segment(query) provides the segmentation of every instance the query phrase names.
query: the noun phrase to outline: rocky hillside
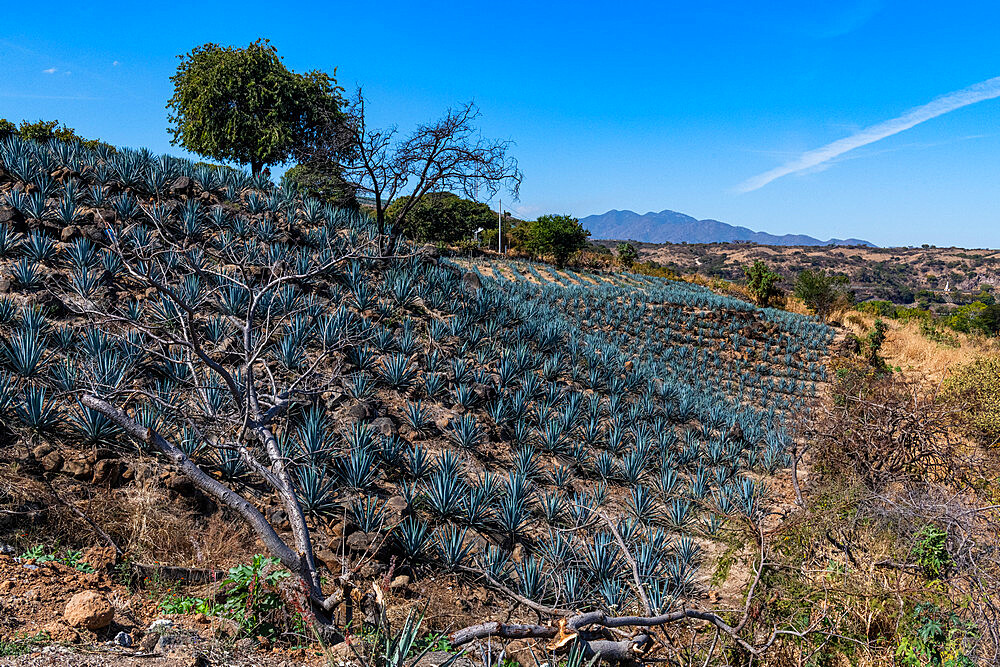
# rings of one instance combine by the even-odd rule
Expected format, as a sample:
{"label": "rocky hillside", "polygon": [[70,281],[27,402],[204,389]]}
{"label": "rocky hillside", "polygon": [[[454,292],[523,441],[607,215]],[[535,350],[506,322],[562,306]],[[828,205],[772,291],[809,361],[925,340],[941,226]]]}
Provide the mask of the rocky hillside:
{"label": "rocky hillside", "polygon": [[[741,565],[720,579],[717,558],[753,562],[757,531],[774,529],[772,510],[788,501],[772,489],[772,475],[789,465],[793,423],[810,410],[824,384],[831,329],[809,318],[750,305],[694,285],[633,276],[595,277],[525,263],[465,268],[381,233],[368,216],[337,210],[246,175],[137,151],[56,143],[41,145],[13,138],[0,145],[0,267],[6,293],[0,299],[0,411],[4,425],[0,527],[20,566],[51,560],[103,570],[125,584],[155,587],[161,610],[236,621],[247,636],[286,645],[306,623],[329,644],[350,640],[345,629],[433,599],[440,628],[569,609],[651,614],[737,602],[752,575]],[[60,621],[79,636],[111,641],[122,631],[138,642],[145,617],[130,620],[119,603],[108,620],[80,630],[68,616]],[[209,594],[163,590],[159,583],[177,567],[233,583]],[[4,633],[21,637],[40,623],[7,596]],[[647,635],[601,644],[625,656],[653,650]],[[113,553],[108,563],[82,562],[74,550],[99,545]],[[453,645],[477,644],[482,628],[452,637]],[[62,609],[74,591],[45,593]],[[268,596],[248,598],[247,582],[259,582]]]}
{"label": "rocky hillside", "polygon": [[[763,261],[784,277],[783,287],[790,288],[798,272],[804,269],[820,269],[847,275],[859,300],[884,299],[899,304],[919,303],[924,307],[943,310],[976,297],[983,291],[1000,287],[1000,251],[985,249],[940,248],[936,247],[904,248],[785,246],[746,244],[637,244],[640,261],[654,261],[673,268],[679,274],[695,273],[738,281],[745,280],[743,268],[757,260]],[[611,242],[597,242],[611,248],[617,244]]]}

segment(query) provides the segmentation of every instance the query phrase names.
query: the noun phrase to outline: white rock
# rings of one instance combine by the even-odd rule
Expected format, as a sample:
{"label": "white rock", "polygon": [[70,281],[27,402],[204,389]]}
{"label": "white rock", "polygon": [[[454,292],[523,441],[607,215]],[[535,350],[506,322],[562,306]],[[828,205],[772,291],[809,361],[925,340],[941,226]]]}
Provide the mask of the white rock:
{"label": "white rock", "polygon": [[174,623],[168,619],[157,619],[151,623],[147,630],[149,632],[161,633],[173,627]]}

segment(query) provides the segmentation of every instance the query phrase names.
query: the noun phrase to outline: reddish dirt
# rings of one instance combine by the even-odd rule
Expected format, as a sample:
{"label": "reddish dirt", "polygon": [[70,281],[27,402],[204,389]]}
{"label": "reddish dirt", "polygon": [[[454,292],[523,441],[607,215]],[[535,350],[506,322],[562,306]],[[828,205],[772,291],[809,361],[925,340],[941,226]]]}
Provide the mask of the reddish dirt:
{"label": "reddish dirt", "polygon": [[32,636],[45,632],[54,640],[71,642],[83,639],[99,639],[97,634],[84,630],[75,630],[61,620],[67,601],[75,594],[89,589],[106,595],[115,608],[115,618],[110,627],[100,633],[132,632],[144,629],[156,614],[156,606],[132,594],[122,586],[114,584],[105,571],[86,573],[61,563],[49,562],[36,564],[31,561],[19,562],[10,556],[0,556],[0,636],[8,638]]}
{"label": "reddish dirt", "polygon": [[[27,654],[0,658],[0,665],[154,665],[158,667],[187,667],[221,662],[232,665],[281,665],[292,666],[324,663],[325,659],[320,651],[242,644],[226,634],[227,625],[200,616],[163,615],[147,590],[132,591],[114,581],[106,569],[87,574],[65,564],[53,562],[37,563],[0,555],[0,640],[10,644],[28,639]],[[66,604],[74,594],[90,590],[108,597],[116,611],[110,627],[94,632],[70,626],[62,619]],[[156,649],[143,640],[152,621],[165,617],[172,623],[168,633],[183,636],[183,643],[174,650]],[[120,632],[128,633],[133,646],[126,648],[115,645],[111,640]]]}
{"label": "reddish dirt", "polygon": [[[28,654],[0,658],[0,666],[137,665],[163,667],[192,667],[196,665],[224,664],[239,667],[266,665],[292,667],[320,665],[339,661],[354,662],[341,645],[325,649],[315,645],[308,649],[258,643],[250,638],[242,638],[233,631],[233,622],[196,615],[166,615],[158,608],[156,592],[146,589],[131,591],[111,577],[106,560],[102,568],[92,573],[81,572],[71,566],[54,562],[37,563],[0,555],[0,642],[28,642]],[[399,626],[412,609],[424,614],[424,628],[431,631],[449,631],[489,619],[530,620],[508,610],[496,594],[455,580],[449,576],[430,576],[385,590],[386,614],[393,628]],[[66,604],[75,593],[91,590],[109,598],[116,611],[112,625],[96,632],[71,627],[62,619]],[[154,648],[147,629],[159,618],[172,622],[166,634],[182,637],[182,644],[172,649]],[[111,640],[122,631],[132,639],[132,647],[122,648]],[[101,549],[94,549],[88,560],[101,567]],[[359,600],[358,614],[366,612],[365,600]],[[194,587],[189,592],[204,595],[205,589]]]}

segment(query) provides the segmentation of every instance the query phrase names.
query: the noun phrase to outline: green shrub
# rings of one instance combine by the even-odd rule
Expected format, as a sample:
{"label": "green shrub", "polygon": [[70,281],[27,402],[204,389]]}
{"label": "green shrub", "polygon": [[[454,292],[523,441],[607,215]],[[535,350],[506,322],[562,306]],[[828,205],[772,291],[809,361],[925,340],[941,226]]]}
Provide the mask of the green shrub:
{"label": "green shrub", "polygon": [[814,270],[806,269],[799,273],[794,286],[794,294],[805,303],[808,308],[822,320],[826,320],[838,304],[845,304],[853,299],[853,294],[848,287],[848,278],[843,275],[827,274],[825,270]]}
{"label": "green shrub", "polygon": [[940,578],[945,572],[951,563],[951,559],[947,549],[947,532],[935,524],[928,524],[917,533],[915,542],[912,551],[917,563],[922,567],[927,577],[935,579]]}
{"label": "green shrub", "polygon": [[67,565],[81,572],[88,573],[94,572],[93,567],[82,560],[82,552],[77,550],[67,549],[63,552],[59,553],[53,550],[47,550],[43,545],[37,545],[24,552],[21,556],[22,559],[31,560],[37,563],[56,562]]}
{"label": "green shrub", "polygon": [[883,300],[872,300],[857,304],[856,309],[860,312],[880,317],[884,317],[895,318],[899,309],[891,302]]}
{"label": "green shrub", "polygon": [[[497,223],[497,214],[485,204],[462,198],[450,192],[432,192],[423,197],[407,211],[402,223],[405,236],[413,241],[441,241],[452,243],[472,238],[478,229],[495,230]],[[388,219],[394,219],[409,204],[410,196],[396,198],[385,212]],[[492,238],[495,247],[495,234]]]}
{"label": "green shrub", "polygon": [[952,329],[965,333],[972,333],[980,328],[977,323],[980,314],[987,306],[981,302],[976,301],[969,304],[957,307],[945,318],[945,323]]}
{"label": "green shrub", "polygon": [[777,285],[781,280],[781,276],[772,270],[763,262],[758,260],[743,269],[747,279],[747,289],[758,305],[766,305],[773,299],[781,295],[782,291]]}
{"label": "green shrub", "polygon": [[918,321],[924,322],[935,319],[933,313],[927,310],[920,308],[897,308],[893,317],[899,321],[903,322]]}
{"label": "green shrub", "polygon": [[903,667],[971,667],[977,663],[965,651],[965,645],[977,638],[978,633],[974,625],[964,622],[957,614],[944,612],[936,604],[925,602],[916,605],[912,612],[906,616],[900,630],[900,635],[895,654],[898,662]]}
{"label": "green shrub", "polygon": [[888,327],[881,318],[875,320],[873,327],[866,335],[864,343],[864,350],[868,361],[870,365],[876,368],[883,368],[884,362],[879,355],[882,346],[886,338]]}
{"label": "green shrub", "polygon": [[512,232],[514,243],[534,256],[538,257],[551,256],[557,267],[562,268],[571,255],[586,248],[590,232],[582,227],[577,219],[570,216],[549,214],[541,216],[536,220],[519,224]]}
{"label": "green shrub", "polygon": [[936,326],[931,319],[925,318],[920,321],[919,328],[921,335],[930,340],[939,344],[949,347],[960,347],[960,343],[957,337],[953,334],[943,330]]}
{"label": "green shrub", "polygon": [[320,163],[300,163],[287,170],[283,175],[281,181],[281,186],[292,189],[302,196],[313,197],[336,207],[353,211],[359,209],[355,187],[344,180],[335,165]]}
{"label": "green shrub", "polygon": [[23,119],[18,126],[5,119],[0,119],[0,140],[15,134],[24,139],[32,140],[41,143],[47,143],[54,140],[69,142],[79,141],[86,147],[92,149],[102,145],[114,152],[114,148],[100,140],[87,139],[78,135],[73,128],[68,127],[57,120],[48,121],[42,120],[31,122]]}
{"label": "green shrub", "polygon": [[237,621],[249,635],[278,636],[284,627],[301,624],[301,617],[296,613],[286,611],[284,602],[276,590],[281,581],[289,576],[289,572],[277,568],[278,560],[257,554],[249,565],[239,565],[230,569],[227,578],[222,582],[221,589],[224,593],[221,597],[201,598],[170,592],[159,604],[163,612],[173,614],[203,613],[209,616],[219,616]]}
{"label": "green shrub", "polygon": [[634,245],[628,242],[618,243],[616,250],[621,263],[627,268],[631,267],[638,257],[638,253]]}
{"label": "green shrub", "polygon": [[39,634],[31,637],[9,638],[0,638],[0,657],[15,657],[25,655],[38,649],[40,644],[46,643],[47,635],[43,634]]}

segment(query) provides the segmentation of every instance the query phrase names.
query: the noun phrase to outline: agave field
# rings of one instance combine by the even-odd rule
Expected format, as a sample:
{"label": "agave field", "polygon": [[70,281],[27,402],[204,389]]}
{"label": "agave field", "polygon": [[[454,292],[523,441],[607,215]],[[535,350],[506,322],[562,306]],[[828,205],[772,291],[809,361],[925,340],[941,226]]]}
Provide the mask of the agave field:
{"label": "agave field", "polygon": [[[659,612],[698,592],[706,577],[705,552],[733,526],[759,523],[768,506],[768,475],[788,466],[792,420],[808,412],[825,377],[825,357],[833,332],[813,319],[751,305],[690,284],[627,274],[608,276],[560,272],[540,264],[488,260],[474,265],[482,286],[469,288],[457,263],[424,256],[403,240],[384,236],[367,215],[337,210],[241,173],[126,149],[90,149],[67,143],[36,144],[14,137],[0,144],[1,266],[9,284],[0,301],[0,415],[22,439],[143,451],[181,470],[211,495],[241,499],[229,507],[251,525],[271,553],[307,579],[314,602],[324,594],[310,536],[346,512],[352,525],[386,547],[375,558],[396,559],[415,572],[450,571],[551,607],[627,612],[639,609],[641,596]],[[396,495],[406,499],[405,519],[390,522],[385,500]],[[265,519],[268,503],[282,506],[291,526],[287,531]]]}

